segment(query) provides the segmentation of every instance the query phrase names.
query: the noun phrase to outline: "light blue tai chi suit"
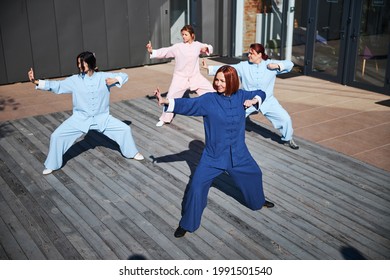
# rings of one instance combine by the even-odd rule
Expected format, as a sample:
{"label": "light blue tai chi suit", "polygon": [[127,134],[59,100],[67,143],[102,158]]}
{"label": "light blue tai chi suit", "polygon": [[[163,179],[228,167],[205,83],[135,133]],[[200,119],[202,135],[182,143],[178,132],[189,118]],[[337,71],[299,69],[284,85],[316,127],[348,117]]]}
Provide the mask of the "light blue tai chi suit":
{"label": "light blue tai chi suit", "polygon": [[44,164],[47,169],[55,170],[61,168],[63,161],[63,156],[79,137],[91,130],[97,130],[116,142],[118,144],[123,155],[128,158],[133,158],[138,152],[137,148],[133,139],[130,127],[123,122],[111,116],[109,112],[110,92],[110,87],[106,85],[105,78],[115,78],[119,81],[115,85],[120,88],[128,79],[127,74],[123,73],[94,72],[92,76],[77,74],[60,81],[48,80],[40,80],[37,89],[51,91],[57,94],[63,94],[68,93],[72,94],[73,108],[73,114],[58,127],[51,135],[49,151],[47,158]]}
{"label": "light blue tai chi suit", "polygon": [[179,224],[181,227],[190,232],[195,231],[200,225],[202,214],[207,204],[207,198],[213,179],[225,171],[231,176],[235,183],[242,193],[244,198],[244,202],[247,207],[253,210],[261,209],[265,202],[262,183],[262,173],[260,168],[251,155],[245,143],[245,109],[243,105],[244,101],[256,97],[260,102],[265,99],[265,93],[262,91],[245,91],[241,89],[230,97],[215,92],[211,93],[207,93],[197,98],[187,98],[169,99],[169,105],[165,110],[173,113],[190,116],[203,116],[205,135],[205,146],[200,161],[192,178],[188,189],[184,195],[182,206],[182,217]]}
{"label": "light blue tai chi suit", "polygon": [[[253,90],[260,89],[264,91],[267,96],[265,100],[258,109],[272,124],[276,130],[277,128],[281,134],[283,141],[291,141],[293,133],[292,121],[290,116],[287,111],[283,108],[274,96],[274,86],[276,78],[276,75],[284,73],[290,72],[294,64],[288,60],[273,60],[267,59],[258,64],[251,63],[248,61],[243,61],[237,64],[231,66],[236,69],[240,78],[243,90]],[[279,64],[280,70],[271,70],[267,69],[267,65],[271,63]],[[216,72],[221,66],[209,66],[209,75],[215,75]],[[257,110],[253,105],[246,110],[246,117]]]}

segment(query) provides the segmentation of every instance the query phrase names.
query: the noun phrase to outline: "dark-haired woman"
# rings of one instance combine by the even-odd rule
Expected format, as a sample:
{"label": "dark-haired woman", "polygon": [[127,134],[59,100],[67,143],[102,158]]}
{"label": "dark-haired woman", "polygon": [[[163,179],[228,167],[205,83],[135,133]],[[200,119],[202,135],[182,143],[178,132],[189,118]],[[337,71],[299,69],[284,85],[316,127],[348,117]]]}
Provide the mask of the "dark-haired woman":
{"label": "dark-haired woman", "polygon": [[[185,25],[181,30],[181,34],[183,42],[175,44],[169,47],[153,50],[152,46],[150,42],[146,45],[147,50],[150,54],[150,58],[175,58],[175,66],[172,80],[167,95],[168,98],[182,98],[186,90],[196,91],[199,96],[207,92],[212,92],[213,88],[210,82],[200,73],[199,56],[201,54],[205,54],[210,55],[213,51],[213,46],[196,41],[193,27],[190,25]],[[174,116],[174,113],[163,112],[156,126],[159,127],[171,122]]]}
{"label": "dark-haired woman", "polygon": [[258,165],[251,155],[245,143],[245,108],[255,105],[259,105],[266,96],[262,90],[250,91],[239,89],[239,80],[236,70],[230,66],[221,66],[214,77],[213,86],[216,92],[207,93],[197,98],[187,98],[169,99],[163,98],[157,89],[156,94],[159,105],[164,105],[165,111],[188,116],[202,116],[204,121],[205,135],[205,146],[202,156],[191,181],[189,187],[184,196],[182,206],[182,217],[174,235],[178,237],[184,236],[186,232],[194,232],[200,225],[202,213],[206,206],[208,193],[214,178],[226,171],[232,178],[244,196],[244,205],[253,210],[257,210],[263,207],[274,207],[273,203],[266,201],[264,196],[262,182],[262,173]]}
{"label": "dark-haired woman", "polygon": [[63,94],[68,93],[72,94],[73,108],[73,114],[58,127],[51,135],[49,151],[45,164],[44,175],[50,174],[54,170],[61,168],[63,161],[63,156],[78,138],[90,130],[95,130],[102,133],[117,143],[124,157],[138,160],[142,160],[143,156],[139,153],[132,136],[131,129],[128,125],[110,115],[109,108],[110,88],[113,86],[121,87],[129,79],[126,73],[119,73],[97,72],[96,59],[94,54],[90,52],[82,52],[77,57],[76,61],[79,73],[60,81],[50,80],[39,80],[35,79],[32,67],[28,73],[29,80],[36,85],[36,89],[51,91],[57,94]]}
{"label": "dark-haired woman", "polygon": [[[273,60],[269,59],[262,44],[254,43],[250,45],[248,53],[248,61],[243,61],[232,66],[236,69],[241,80],[243,89],[248,90],[261,89],[268,95],[258,109],[251,107],[246,110],[246,117],[257,110],[263,114],[281,134],[281,139],[285,144],[293,149],[298,149],[299,147],[293,139],[293,130],[291,117],[288,113],[280,104],[274,95],[274,88],[276,77],[277,75],[290,72],[294,64],[289,60]],[[209,75],[214,75],[219,66],[208,66],[209,71]]]}

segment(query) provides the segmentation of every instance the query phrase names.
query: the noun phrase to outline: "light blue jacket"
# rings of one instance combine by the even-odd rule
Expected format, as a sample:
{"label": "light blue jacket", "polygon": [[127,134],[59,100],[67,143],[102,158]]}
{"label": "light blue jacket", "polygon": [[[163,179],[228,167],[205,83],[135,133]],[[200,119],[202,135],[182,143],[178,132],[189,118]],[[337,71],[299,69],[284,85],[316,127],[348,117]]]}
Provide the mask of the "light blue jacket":
{"label": "light blue jacket", "polygon": [[106,85],[106,78],[116,78],[119,82],[114,85],[120,88],[128,79],[128,75],[124,73],[95,72],[92,76],[77,74],[60,81],[50,80],[40,80],[37,89],[51,91],[57,94],[63,94],[68,93],[72,94],[73,108],[73,115],[67,120],[71,125],[85,133],[87,133],[92,124],[100,131],[104,131],[107,125],[108,120],[110,116],[109,110],[110,94],[110,87]]}
{"label": "light blue jacket", "polygon": [[[273,60],[269,59],[267,60],[263,60],[261,63],[257,64],[250,63],[249,61],[243,61],[237,64],[230,65],[236,69],[241,81],[241,85],[244,90],[248,90],[250,91],[259,89],[263,90],[266,94],[266,100],[261,104],[260,109],[263,113],[269,111],[267,104],[273,105],[270,103],[266,102],[274,98],[274,86],[276,78],[276,75],[284,73],[290,72],[294,65],[292,61],[286,60]],[[217,65],[215,66],[209,66],[209,75],[215,75],[216,71],[222,66]],[[268,70],[267,65],[271,63],[275,63],[279,65],[280,70]]]}

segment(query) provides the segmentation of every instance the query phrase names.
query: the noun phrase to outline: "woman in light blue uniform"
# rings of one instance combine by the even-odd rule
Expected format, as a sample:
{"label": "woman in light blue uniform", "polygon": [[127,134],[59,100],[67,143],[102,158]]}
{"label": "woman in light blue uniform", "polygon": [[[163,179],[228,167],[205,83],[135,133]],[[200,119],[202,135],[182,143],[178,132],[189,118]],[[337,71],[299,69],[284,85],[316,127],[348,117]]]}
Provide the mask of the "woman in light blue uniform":
{"label": "woman in light blue uniform", "polygon": [[250,91],[239,89],[239,80],[236,70],[230,66],[221,66],[214,77],[213,87],[217,92],[208,93],[196,98],[184,98],[170,99],[162,98],[160,92],[156,91],[158,103],[165,106],[165,111],[188,116],[203,116],[205,133],[205,147],[188,189],[184,196],[182,206],[182,217],[174,235],[178,238],[184,236],[188,232],[194,232],[200,225],[202,214],[207,204],[207,196],[213,180],[222,173],[226,171],[232,178],[244,197],[244,203],[249,209],[257,210],[263,207],[270,208],[274,206],[273,202],[266,201],[263,192],[261,169],[251,155],[245,143],[245,108],[259,104],[265,99],[265,94],[262,90]]}
{"label": "woman in light blue uniform", "polygon": [[[274,96],[274,86],[276,78],[276,75],[289,72],[293,68],[293,63],[288,60],[270,60],[266,54],[263,45],[256,43],[250,45],[248,56],[248,61],[243,61],[232,66],[236,69],[241,80],[242,88],[246,90],[262,89],[267,95],[266,100],[262,103],[258,109],[251,107],[246,110],[246,117],[257,110],[261,112],[273,125],[281,133],[282,139],[285,143],[293,149],[298,149],[299,147],[293,139],[293,130],[291,118],[288,113],[280,104]],[[209,75],[214,75],[220,66],[208,66]]]}
{"label": "woman in light blue uniform", "polygon": [[61,168],[63,161],[63,156],[78,138],[90,130],[95,130],[102,133],[114,141],[118,144],[123,155],[127,158],[133,158],[137,160],[142,160],[143,156],[139,153],[132,136],[131,129],[128,125],[110,115],[109,109],[110,93],[110,88],[113,86],[121,87],[129,79],[126,73],[106,73],[97,71],[95,54],[88,52],[83,52],[77,56],[77,65],[79,69],[79,74],[73,75],[63,80],[58,81],[52,80],[35,80],[33,69],[28,72],[29,80],[35,84],[37,89],[51,91],[57,94],[61,94],[68,93],[72,94],[73,108],[73,114],[56,129],[51,135],[49,152],[45,164],[44,175],[50,174],[54,170]]}

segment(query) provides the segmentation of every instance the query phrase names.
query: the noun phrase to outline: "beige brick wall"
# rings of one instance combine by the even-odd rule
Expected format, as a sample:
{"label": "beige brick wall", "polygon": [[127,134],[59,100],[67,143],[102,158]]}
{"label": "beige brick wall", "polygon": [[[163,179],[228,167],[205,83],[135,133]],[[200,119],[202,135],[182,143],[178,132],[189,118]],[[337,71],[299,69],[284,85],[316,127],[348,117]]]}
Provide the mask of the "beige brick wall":
{"label": "beige brick wall", "polygon": [[[243,52],[246,52],[250,45],[251,44],[255,42],[256,34],[256,14],[258,13],[262,13],[267,11],[267,5],[271,1],[261,0],[245,0],[244,3],[244,10],[243,43]],[[271,10],[268,7],[269,11]]]}

